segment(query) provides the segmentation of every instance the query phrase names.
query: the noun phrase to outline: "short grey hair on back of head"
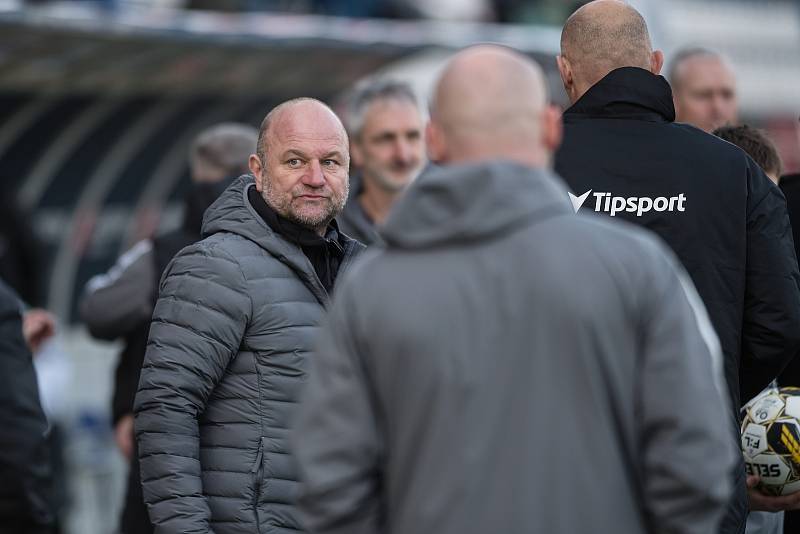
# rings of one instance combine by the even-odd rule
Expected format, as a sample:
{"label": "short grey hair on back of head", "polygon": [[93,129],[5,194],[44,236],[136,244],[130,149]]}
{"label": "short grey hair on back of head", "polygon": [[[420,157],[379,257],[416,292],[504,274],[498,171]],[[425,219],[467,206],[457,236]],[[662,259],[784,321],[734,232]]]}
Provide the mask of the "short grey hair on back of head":
{"label": "short grey hair on back of head", "polygon": [[416,94],[408,83],[391,79],[380,79],[376,80],[368,80],[356,86],[347,99],[346,112],[346,126],[351,138],[358,138],[363,128],[369,106],[376,101],[397,100],[408,102],[421,111]]}
{"label": "short grey hair on back of head", "polygon": [[190,148],[190,163],[194,169],[221,173],[227,176],[238,175],[248,172],[248,158],[255,151],[258,132],[254,127],[242,123],[228,122],[214,125],[200,132],[193,141]]}

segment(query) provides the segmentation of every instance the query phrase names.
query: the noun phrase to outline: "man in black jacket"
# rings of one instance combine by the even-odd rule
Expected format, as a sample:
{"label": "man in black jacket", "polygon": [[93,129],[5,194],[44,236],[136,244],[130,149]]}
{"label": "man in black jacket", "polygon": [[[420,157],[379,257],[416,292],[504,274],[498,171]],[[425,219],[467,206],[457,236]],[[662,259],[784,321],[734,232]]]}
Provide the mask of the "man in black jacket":
{"label": "man in black jacket", "polygon": [[47,440],[48,424],[40,403],[37,381],[31,356],[23,337],[21,311],[21,304],[18,298],[6,284],[0,281],[0,531],[18,534],[48,533],[53,531],[54,517],[51,498],[51,468]]}
{"label": "man in black jacket", "polygon": [[[563,29],[558,67],[572,105],[564,114],[565,141],[556,157],[556,169],[572,189],[573,208],[597,212],[644,226],[656,232],[673,248],[691,276],[707,308],[723,347],[725,371],[732,408],[732,439],[738,439],[738,410],[741,398],[749,399],[775,378],[800,347],[800,279],[785,202],[780,191],[742,150],[690,126],[676,123],[670,86],[659,74],[663,61],[662,53],[651,48],[647,26],[639,13],[625,3],[602,0],[583,6],[571,16]],[[742,532],[748,508],[743,463],[735,474],[738,491],[723,523],[723,533]]]}

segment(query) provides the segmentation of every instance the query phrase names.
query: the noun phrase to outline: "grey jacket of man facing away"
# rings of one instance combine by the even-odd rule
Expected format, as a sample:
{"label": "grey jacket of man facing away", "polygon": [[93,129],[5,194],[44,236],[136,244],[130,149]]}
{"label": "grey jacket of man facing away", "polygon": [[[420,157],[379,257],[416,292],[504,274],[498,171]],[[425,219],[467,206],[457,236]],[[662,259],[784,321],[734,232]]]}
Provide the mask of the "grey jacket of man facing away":
{"label": "grey jacket of man facing away", "polygon": [[[283,533],[299,531],[295,502],[298,487],[295,465],[289,449],[288,429],[305,377],[305,369],[328,295],[303,251],[270,229],[248,201],[247,190],[254,185],[253,178],[245,175],[234,182],[206,212],[203,228],[204,240],[183,249],[168,266],[162,278],[135,405],[143,493],[156,534],[213,533],[218,534]],[[362,245],[347,239],[340,270],[344,269]]]}
{"label": "grey jacket of man facing away", "polygon": [[718,343],[695,291],[669,251],[653,236],[640,229],[574,214],[563,185],[550,173],[503,161],[448,169],[422,176],[401,200],[382,231],[388,248],[369,252],[343,280],[318,344],[293,435],[302,484],[300,507],[308,531],[349,534],[624,533],[713,534],[732,490],[729,475],[734,459],[723,389]]}

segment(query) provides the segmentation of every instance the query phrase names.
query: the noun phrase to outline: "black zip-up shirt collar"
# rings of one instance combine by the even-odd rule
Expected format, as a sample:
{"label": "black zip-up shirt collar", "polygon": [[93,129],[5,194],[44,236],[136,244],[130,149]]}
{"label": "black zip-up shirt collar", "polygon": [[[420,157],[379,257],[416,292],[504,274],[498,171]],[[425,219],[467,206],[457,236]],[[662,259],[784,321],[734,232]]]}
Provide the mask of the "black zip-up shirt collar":
{"label": "black zip-up shirt collar", "polygon": [[569,108],[564,113],[564,121],[585,117],[628,118],[662,122],[675,122],[675,113],[671,89],[668,83],[663,77],[637,67],[622,67],[612,71],[594,85]]}
{"label": "black zip-up shirt collar", "polygon": [[319,279],[326,291],[331,292],[340,266],[344,256],[344,246],[335,220],[328,226],[324,238],[310,229],[287,219],[277,214],[265,201],[256,188],[252,187],[248,192],[248,198],[252,206],[270,228],[290,242],[300,247],[304,254],[310,261]]}

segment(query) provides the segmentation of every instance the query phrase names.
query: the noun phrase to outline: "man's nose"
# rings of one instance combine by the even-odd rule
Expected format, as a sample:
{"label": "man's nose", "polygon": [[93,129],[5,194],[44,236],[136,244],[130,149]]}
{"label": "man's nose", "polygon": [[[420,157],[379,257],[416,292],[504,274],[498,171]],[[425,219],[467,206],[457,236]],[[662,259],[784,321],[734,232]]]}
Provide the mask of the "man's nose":
{"label": "man's nose", "polygon": [[308,172],[303,175],[303,183],[311,187],[320,187],[324,186],[326,182],[322,167],[320,162],[316,160],[312,160],[308,168]]}
{"label": "man's nose", "polygon": [[715,116],[719,117],[724,116],[727,105],[727,100],[725,96],[721,95],[715,95],[712,99],[712,106],[713,112]]}
{"label": "man's nose", "polygon": [[394,153],[394,159],[399,162],[406,163],[410,161],[413,156],[412,148],[408,142],[402,139],[400,139],[395,142]]}

